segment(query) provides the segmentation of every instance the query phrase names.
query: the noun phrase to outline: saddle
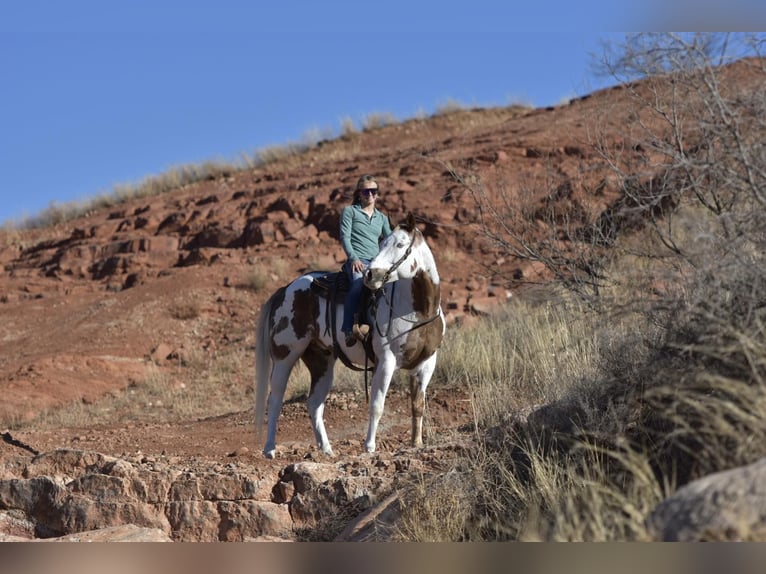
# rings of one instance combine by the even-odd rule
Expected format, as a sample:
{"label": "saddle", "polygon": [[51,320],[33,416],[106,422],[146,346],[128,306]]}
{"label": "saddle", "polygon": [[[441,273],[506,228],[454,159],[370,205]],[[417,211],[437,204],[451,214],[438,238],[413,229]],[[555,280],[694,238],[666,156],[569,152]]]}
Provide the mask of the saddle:
{"label": "saddle", "polygon": [[[343,271],[331,272],[327,271],[314,278],[311,284],[311,288],[312,292],[335,304],[344,302],[350,286],[348,275]],[[366,287],[363,288],[358,311],[357,309],[354,317],[360,319],[355,323],[367,325],[371,325],[371,291]]]}
{"label": "saddle", "polygon": [[[332,333],[336,353],[346,365],[355,369],[340,348],[335,337],[336,329],[336,304],[343,304],[350,285],[347,273],[342,270],[334,272],[328,271],[314,277],[311,286],[311,291],[326,301],[327,307],[325,331]],[[373,301],[370,290],[364,286],[358,309],[354,311],[355,325],[366,325],[367,329],[361,329],[367,333],[362,337],[357,335],[365,349],[369,361],[374,364],[375,358],[371,344],[372,305]]]}

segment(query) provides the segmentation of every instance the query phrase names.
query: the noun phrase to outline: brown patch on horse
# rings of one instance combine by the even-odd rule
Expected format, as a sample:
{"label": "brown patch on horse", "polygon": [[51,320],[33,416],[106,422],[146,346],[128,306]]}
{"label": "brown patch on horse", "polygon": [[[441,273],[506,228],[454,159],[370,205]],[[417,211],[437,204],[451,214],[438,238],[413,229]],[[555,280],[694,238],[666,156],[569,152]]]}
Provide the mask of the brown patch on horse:
{"label": "brown patch on horse", "polygon": [[419,271],[412,280],[412,287],[411,292],[413,303],[413,309],[418,313],[424,315],[423,319],[427,319],[435,314],[440,301],[440,284],[434,283],[428,274],[424,271]]}
{"label": "brown patch on horse", "polygon": [[301,358],[309,371],[311,380],[310,394],[313,393],[316,382],[333,366],[334,358],[331,350],[323,348],[315,344],[310,344],[304,353]]}
{"label": "brown patch on horse", "polygon": [[[403,366],[408,369],[412,368],[432,355],[440,345],[443,337],[442,328],[442,320],[436,318],[429,323],[415,328],[407,334],[406,342],[402,350],[404,362]],[[413,308],[417,313],[418,321],[428,321],[436,316],[440,300],[440,285],[433,282],[426,272],[418,272],[412,282],[412,290]]]}
{"label": "brown patch on horse", "polygon": [[289,320],[285,315],[275,324],[273,324],[271,330],[272,334],[276,334],[281,332],[285,330],[289,325]]}
{"label": "brown patch on horse", "polygon": [[286,287],[281,287],[271,296],[271,313],[269,317],[269,332],[271,335],[271,353],[272,357],[278,360],[284,359],[289,353],[289,347],[284,345],[275,345],[273,339],[274,335],[286,329],[288,325],[288,318],[282,317],[277,323],[273,322],[275,317],[274,312],[283,305],[286,293]]}
{"label": "brown patch on horse", "polygon": [[403,358],[402,366],[406,369],[411,369],[434,354],[439,347],[442,341],[442,321],[438,318],[433,321],[408,333],[406,342],[402,350]]}
{"label": "brown patch on horse", "polygon": [[279,308],[283,305],[286,294],[286,287],[281,287],[270,297],[271,310],[271,314],[269,320],[273,330],[273,325],[274,311]]}
{"label": "brown patch on horse", "polygon": [[[422,234],[418,229],[413,230],[413,235],[412,239],[411,248],[413,251],[417,249],[421,243],[423,243],[425,240]],[[413,260],[411,269],[414,273],[418,267],[417,261]]]}
{"label": "brown patch on horse", "polygon": [[276,345],[273,339],[274,335],[286,329],[288,325],[288,320],[286,317],[282,317],[278,323],[272,327],[271,336],[272,336],[271,349],[272,358],[273,357],[278,360],[284,359],[288,356],[290,351],[289,346],[285,345]]}
{"label": "brown patch on horse", "polygon": [[309,289],[296,291],[293,296],[293,310],[292,327],[297,337],[302,338],[309,334],[312,329],[315,333],[319,333],[318,320],[320,313],[319,302],[317,297],[313,295]]}
{"label": "brown patch on horse", "polygon": [[272,357],[276,360],[282,360],[286,358],[289,354],[290,350],[289,346],[285,345],[275,345],[272,340],[271,351]]}

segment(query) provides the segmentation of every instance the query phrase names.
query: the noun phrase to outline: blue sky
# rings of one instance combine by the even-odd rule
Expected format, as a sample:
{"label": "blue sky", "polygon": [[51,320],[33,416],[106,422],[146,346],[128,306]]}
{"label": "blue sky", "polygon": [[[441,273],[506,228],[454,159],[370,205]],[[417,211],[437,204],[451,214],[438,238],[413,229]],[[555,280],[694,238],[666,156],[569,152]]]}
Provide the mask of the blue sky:
{"label": "blue sky", "polygon": [[623,36],[610,30],[643,29],[653,21],[644,14],[632,13],[612,2],[555,3],[471,0],[361,2],[357,1],[226,0],[200,1],[28,0],[2,3],[0,19],[0,223],[35,215],[51,204],[84,200],[180,165],[212,160],[232,160],[269,146],[300,142],[312,131],[339,132],[342,120],[350,117],[358,126],[369,113],[389,113],[402,120],[433,111],[451,101],[473,106],[506,105],[517,102],[543,107],[612,83],[595,76],[590,66],[603,41]]}

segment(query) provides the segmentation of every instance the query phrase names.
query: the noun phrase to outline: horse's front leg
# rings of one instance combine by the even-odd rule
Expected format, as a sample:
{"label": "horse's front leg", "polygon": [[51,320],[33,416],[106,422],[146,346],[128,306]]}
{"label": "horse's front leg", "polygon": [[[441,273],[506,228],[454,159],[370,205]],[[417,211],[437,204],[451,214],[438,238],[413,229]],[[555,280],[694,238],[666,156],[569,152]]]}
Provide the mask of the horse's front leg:
{"label": "horse's front leg", "polygon": [[423,418],[425,407],[425,398],[426,390],[435,369],[436,363],[436,355],[435,353],[421,364],[415,372],[410,378],[410,392],[412,419],[412,431],[411,440],[413,446],[418,447],[423,446],[423,440],[422,436],[423,428]]}
{"label": "horse's front leg", "polygon": [[395,357],[391,356],[384,356],[378,364],[373,375],[371,385],[371,392],[369,412],[369,423],[367,437],[365,445],[366,451],[371,453],[375,451],[376,447],[376,434],[378,425],[384,409],[385,401],[387,392],[396,367]]}

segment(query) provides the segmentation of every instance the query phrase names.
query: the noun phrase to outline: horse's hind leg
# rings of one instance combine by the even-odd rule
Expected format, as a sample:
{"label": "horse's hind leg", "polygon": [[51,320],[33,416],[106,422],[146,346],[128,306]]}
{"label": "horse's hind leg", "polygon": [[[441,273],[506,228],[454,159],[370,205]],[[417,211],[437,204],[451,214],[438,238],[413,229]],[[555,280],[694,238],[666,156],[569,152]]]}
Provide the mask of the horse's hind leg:
{"label": "horse's hind leg", "polygon": [[323,417],[325,402],[333,383],[333,368],[335,359],[332,352],[311,344],[301,358],[311,374],[311,387],[307,404],[308,409],[318,447],[327,455],[334,456],[325,428]]}
{"label": "horse's hind leg", "polygon": [[413,446],[418,447],[423,446],[423,418],[425,406],[425,397],[426,389],[434,372],[436,364],[436,352],[425,361],[424,361],[410,377],[410,384],[412,420],[412,431],[411,440]]}
{"label": "horse's hind leg", "polygon": [[270,391],[268,401],[268,415],[267,434],[265,446],[263,452],[267,458],[274,458],[276,451],[276,441],[277,423],[281,410],[288,380],[297,358],[293,356],[289,356],[284,359],[276,360],[273,365],[270,380]]}

